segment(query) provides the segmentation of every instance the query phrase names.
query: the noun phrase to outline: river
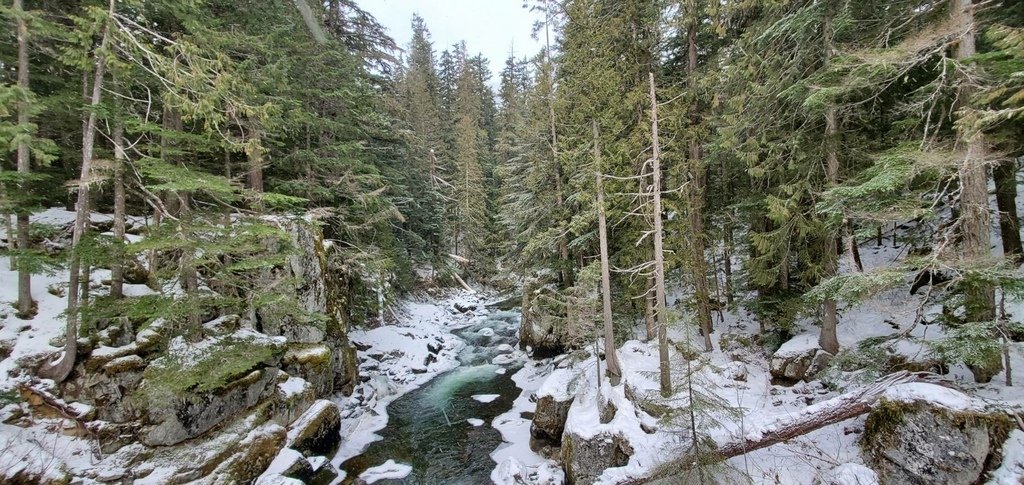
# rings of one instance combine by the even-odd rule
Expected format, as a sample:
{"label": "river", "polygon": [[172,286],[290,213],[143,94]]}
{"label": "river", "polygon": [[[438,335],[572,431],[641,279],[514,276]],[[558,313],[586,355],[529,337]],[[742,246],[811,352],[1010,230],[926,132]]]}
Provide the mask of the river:
{"label": "river", "polygon": [[374,442],[362,453],[342,463],[342,470],[347,473],[344,483],[354,483],[362,472],[390,460],[412,466],[412,471],[403,479],[386,479],[375,482],[382,484],[489,484],[491,472],[496,465],[489,455],[503,442],[500,433],[489,425],[493,418],[509,410],[520,391],[511,377],[522,365],[504,358],[517,343],[518,312],[498,311],[487,315],[482,321],[453,332],[467,343],[458,356],[459,366],[437,376],[421,387],[397,399],[388,406],[388,425],[376,433],[383,438]]}

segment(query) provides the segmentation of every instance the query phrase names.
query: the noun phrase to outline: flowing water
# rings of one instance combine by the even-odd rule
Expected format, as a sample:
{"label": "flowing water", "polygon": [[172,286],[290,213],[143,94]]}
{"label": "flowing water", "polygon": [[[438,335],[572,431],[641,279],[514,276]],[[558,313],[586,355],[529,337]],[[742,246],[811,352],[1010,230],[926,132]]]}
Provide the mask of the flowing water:
{"label": "flowing water", "polygon": [[[413,466],[412,471],[405,479],[377,481],[381,484],[489,484],[490,471],[496,466],[488,455],[503,442],[498,431],[489,426],[493,418],[509,410],[520,391],[510,377],[521,364],[492,365],[494,357],[507,353],[517,344],[516,335],[519,319],[519,313],[504,311],[490,314],[482,322],[454,332],[468,344],[459,356],[460,366],[436,377],[423,386],[399,398],[388,406],[389,424],[377,433],[384,438],[371,444],[365,452],[344,462],[341,468],[348,474],[344,483],[352,483],[366,469],[382,464],[389,459]],[[473,399],[473,395],[499,395],[493,402],[483,402]],[[483,425],[474,426],[469,419],[483,420]]]}

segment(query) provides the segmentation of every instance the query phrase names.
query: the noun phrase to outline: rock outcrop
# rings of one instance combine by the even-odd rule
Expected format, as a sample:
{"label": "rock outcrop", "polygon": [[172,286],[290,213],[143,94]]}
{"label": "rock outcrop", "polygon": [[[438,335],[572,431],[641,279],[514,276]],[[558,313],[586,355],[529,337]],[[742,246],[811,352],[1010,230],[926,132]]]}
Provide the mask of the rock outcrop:
{"label": "rock outcrop", "polygon": [[869,414],[862,443],[869,465],[877,474],[882,484],[912,484],[910,485],[941,483],[951,485],[966,485],[978,483],[984,471],[992,467],[999,459],[998,452],[991,449],[1002,443],[1015,424],[1004,414],[989,414],[974,410],[955,410],[922,401],[910,402],[884,401]]}
{"label": "rock outcrop", "polygon": [[147,367],[140,390],[146,403],[146,419],[151,425],[142,438],[143,443],[151,446],[172,445],[204,433],[225,420],[269,398],[274,394],[279,372],[278,366],[285,351],[286,341],[281,337],[273,338],[247,329],[225,336],[208,339],[196,344],[188,344],[180,337],[171,342],[166,354],[155,360]]}
{"label": "rock outcrop", "polygon": [[538,397],[531,427],[531,437],[540,443],[557,445],[561,443],[562,437],[569,411],[573,402],[573,396],[561,401],[550,395]]}
{"label": "rock outcrop", "polygon": [[339,409],[332,401],[322,400],[316,402],[298,419],[290,427],[288,447],[294,449],[306,456],[328,456],[334,452],[340,443],[341,437],[340,431],[341,419]]}
{"label": "rock outcrop", "polygon": [[634,451],[628,440],[616,434],[606,433],[599,433],[593,436],[584,438],[571,433],[565,433],[562,438],[561,457],[567,480],[569,484],[590,485],[608,468],[625,466]]}
{"label": "rock outcrop", "polygon": [[[350,303],[350,282],[340,276],[345,273],[338,268],[332,268],[330,255],[333,247],[325,245],[322,232],[315,224],[302,220],[293,220],[285,223],[285,229],[289,231],[298,250],[288,256],[285,267],[275,271],[278,277],[286,277],[296,282],[296,298],[309,317],[300,319],[288,314],[280,314],[273,308],[261,309],[257,316],[260,330],[269,335],[286,337],[290,344],[297,346],[304,357],[311,357],[310,350],[318,347],[327,350],[326,366],[322,366],[323,359],[318,359],[316,369],[309,368],[310,361],[297,362],[296,374],[311,382],[318,391],[318,395],[324,396],[337,390],[349,394],[359,378],[355,351],[348,339],[348,313],[346,308]],[[320,375],[311,375],[311,370]]]}

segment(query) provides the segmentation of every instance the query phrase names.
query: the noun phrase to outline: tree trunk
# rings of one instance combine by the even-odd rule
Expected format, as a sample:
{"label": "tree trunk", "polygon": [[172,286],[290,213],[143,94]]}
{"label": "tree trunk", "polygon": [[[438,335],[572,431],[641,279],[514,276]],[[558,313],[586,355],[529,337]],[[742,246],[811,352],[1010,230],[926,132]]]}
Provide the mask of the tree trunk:
{"label": "tree trunk", "polygon": [[732,276],[733,271],[732,266],[732,258],[734,249],[733,244],[733,229],[731,221],[727,220],[724,224],[723,259],[724,285],[724,289],[726,304],[731,307],[734,302],[734,294]]}
{"label": "tree trunk", "polygon": [[[30,222],[26,206],[17,211],[17,248],[21,255],[18,262],[18,290],[17,313],[20,318],[32,318],[31,274],[28,264],[25,260],[30,244]],[[23,12],[22,0],[14,0],[13,7],[17,20],[18,63],[17,72],[17,83],[23,97],[18,103],[18,130],[26,129],[29,122],[29,107],[27,98],[29,89],[28,34],[26,22],[22,16]],[[25,185],[31,170],[29,147],[25,139],[21,138],[17,147],[17,170],[21,179],[19,183],[19,191],[23,194],[27,194],[29,189]],[[8,241],[12,235],[8,232]]]}
{"label": "tree trunk", "polygon": [[[548,100],[549,130],[556,191],[556,206],[559,213],[558,218],[564,217],[564,199],[561,167],[558,155],[556,120],[554,106],[554,97],[555,77],[554,64],[550,55],[551,50],[550,43],[550,25],[551,21],[549,8],[545,7],[545,56],[550,69]],[[559,235],[558,245],[560,262],[559,281],[563,288],[573,287],[574,283],[574,277],[570,261],[567,236],[564,232]]]}
{"label": "tree trunk", "polygon": [[622,373],[618,359],[614,336],[614,329],[612,315],[610,284],[610,268],[608,252],[606,219],[605,210],[601,156],[599,144],[599,134],[597,122],[593,120],[593,154],[595,163],[599,232],[599,241],[601,257],[602,283],[602,294],[606,371],[612,386],[617,386],[621,380]]}
{"label": "tree trunk", "polygon": [[654,73],[649,73],[652,134],[652,198],[654,259],[655,297],[655,316],[658,327],[659,373],[660,390],[663,397],[668,397],[672,395],[672,386],[667,331],[667,326],[663,240],[661,197],[661,176],[657,102]]}
{"label": "tree trunk", "polygon": [[996,165],[993,170],[993,177],[995,181],[997,206],[999,211],[1001,236],[1004,255],[1016,265],[1024,264],[1024,249],[1021,242],[1019,219],[1016,206],[1017,186],[1017,158],[1011,158]]}
{"label": "tree trunk", "polygon": [[[248,159],[247,176],[248,188],[258,193],[262,193],[264,190],[263,165],[264,162],[261,150],[256,146],[250,146],[246,148],[246,152]],[[262,134],[259,130],[254,128],[249,136],[251,140],[254,139],[258,142],[261,138]]]}
{"label": "tree trunk", "polygon": [[[705,257],[705,240],[703,224],[703,206],[705,175],[701,160],[702,156],[699,142],[694,136],[689,142],[689,159],[691,182],[689,193],[689,210],[691,233],[690,243],[692,244],[691,267],[699,324],[704,343],[704,349],[707,353],[713,350],[711,336],[713,325],[710,304],[710,295],[707,282],[707,263]],[[697,62],[697,47],[696,24],[690,23],[688,30],[688,57],[687,72],[688,82],[693,86]],[[691,122],[695,127],[700,121],[695,111],[691,118]]]}
{"label": "tree trunk", "polygon": [[118,120],[113,128],[114,162],[113,190],[114,194],[114,211],[112,232],[114,236],[116,247],[116,254],[111,267],[111,280],[110,295],[114,298],[123,298],[124,272],[124,251],[123,247],[125,234],[126,200],[124,181],[124,165],[126,157],[124,146],[123,124]]}
{"label": "tree trunk", "polygon": [[865,272],[859,251],[859,246],[856,239],[855,233],[850,222],[848,220],[844,220],[843,226],[845,243],[847,255],[850,260],[851,266],[853,268],[858,272]]}
{"label": "tree trunk", "polygon": [[645,289],[644,295],[645,309],[645,315],[644,313],[646,332],[645,337],[645,341],[650,341],[656,338],[657,326],[655,318],[654,305],[655,298],[652,292],[654,289],[654,278],[652,276],[648,278],[648,283]]}
{"label": "tree trunk", "polygon": [[[987,185],[987,171],[985,163],[986,149],[984,139],[980,133],[970,132],[961,127],[958,132],[958,144],[966,147],[966,157],[959,170],[960,189],[960,223],[963,257],[967,264],[984,265],[984,261],[990,257],[989,211]],[[976,55],[974,11],[972,0],[952,0],[950,8],[954,21],[964,33],[955,50],[955,57],[961,61]],[[981,322],[992,321],[995,317],[995,291],[990,284],[974,284],[965,290],[966,321],[971,322]],[[1001,359],[997,357],[981,364],[970,366],[977,382],[987,382],[1002,369]],[[959,88],[958,99],[963,100],[969,99],[972,93],[968,86],[963,85]]]}
{"label": "tree trunk", "polygon": [[[66,311],[65,348],[60,360],[56,362],[47,362],[37,371],[41,377],[52,379],[58,383],[64,381],[74,368],[77,350],[79,307],[79,284],[81,260],[76,250],[88,226],[89,218],[89,202],[88,197],[97,119],[97,108],[101,101],[102,89],[106,66],[106,49],[109,42],[109,20],[102,29],[100,45],[96,51],[95,69],[89,112],[83,137],[82,158],[76,207],[76,215],[72,239],[72,255],[69,268],[68,306]],[[108,18],[114,15],[115,0],[108,0]]]}
{"label": "tree trunk", "polygon": [[[826,111],[825,118],[826,123],[825,136],[826,158],[826,181],[829,188],[838,185],[839,162],[837,148],[835,144],[838,128],[837,111],[835,107],[830,106]],[[819,347],[835,356],[839,350],[839,344],[837,336],[837,302],[830,298],[823,301],[822,306],[822,326],[819,336]],[[837,275],[838,251],[835,234],[825,235],[826,247],[823,253],[825,272],[825,278]],[[832,55],[832,34],[831,17],[826,16],[823,23],[823,34],[825,45],[826,64]]]}

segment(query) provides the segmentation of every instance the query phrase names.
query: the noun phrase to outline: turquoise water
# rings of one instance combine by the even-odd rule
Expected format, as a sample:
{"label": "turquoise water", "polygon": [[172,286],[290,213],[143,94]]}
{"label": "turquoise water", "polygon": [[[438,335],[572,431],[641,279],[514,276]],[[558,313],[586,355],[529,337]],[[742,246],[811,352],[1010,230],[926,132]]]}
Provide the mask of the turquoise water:
{"label": "turquoise water", "polygon": [[[506,352],[503,344],[515,346],[519,314],[514,312],[495,312],[480,323],[454,332],[468,344],[459,356],[460,366],[436,377],[423,386],[401,397],[388,406],[389,421],[387,427],[377,433],[384,439],[372,443],[365,452],[342,463],[342,469],[348,474],[344,483],[355,483],[359,474],[390,459],[413,466],[410,476],[399,480],[380,480],[377,484],[489,484],[490,471],[496,466],[488,455],[503,442],[498,431],[489,426],[493,418],[509,410],[520,391],[510,377],[519,365],[502,366],[491,364],[493,357]],[[498,394],[498,398],[487,404],[471,398],[480,394]],[[466,420],[473,418],[483,420],[484,425],[474,426]],[[502,367],[506,368],[504,375],[495,372]]]}

